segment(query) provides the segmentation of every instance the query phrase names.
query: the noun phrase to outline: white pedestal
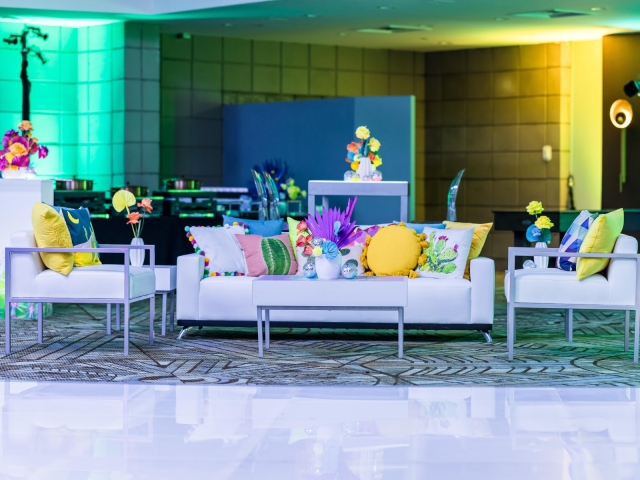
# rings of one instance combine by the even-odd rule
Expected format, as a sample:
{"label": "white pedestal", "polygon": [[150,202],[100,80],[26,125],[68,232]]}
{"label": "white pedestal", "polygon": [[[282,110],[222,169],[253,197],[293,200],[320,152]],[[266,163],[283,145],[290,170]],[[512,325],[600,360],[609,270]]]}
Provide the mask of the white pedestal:
{"label": "white pedestal", "polygon": [[0,251],[2,255],[0,262],[4,264],[4,249],[9,246],[11,234],[16,231],[32,229],[31,214],[34,203],[42,202],[53,205],[53,180],[12,180],[0,179],[0,212]]}
{"label": "white pedestal", "polygon": [[[53,205],[53,180],[14,180],[0,179],[0,219],[0,314],[4,315],[4,274],[5,248],[9,246],[12,233],[22,230],[32,230],[31,216],[33,205],[37,202],[42,202]],[[19,308],[14,313],[17,318],[36,318],[34,304],[19,304]],[[50,304],[45,304],[45,317],[51,310]]]}

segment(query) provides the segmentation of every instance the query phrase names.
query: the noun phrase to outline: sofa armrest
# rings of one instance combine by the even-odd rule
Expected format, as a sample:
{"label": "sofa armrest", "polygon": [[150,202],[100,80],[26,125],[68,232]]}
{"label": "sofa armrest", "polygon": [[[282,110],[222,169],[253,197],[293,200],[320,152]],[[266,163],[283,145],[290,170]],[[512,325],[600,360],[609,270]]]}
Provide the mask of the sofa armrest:
{"label": "sofa armrest", "polygon": [[180,255],[177,260],[177,281],[176,285],[177,291],[177,320],[197,320],[199,317],[199,295],[200,283],[203,278],[204,272],[204,256],[197,254]]}
{"label": "sofa armrest", "polygon": [[495,264],[493,260],[485,257],[478,257],[470,261],[470,275],[472,287],[471,292],[471,323],[493,324],[494,314],[495,284]]}

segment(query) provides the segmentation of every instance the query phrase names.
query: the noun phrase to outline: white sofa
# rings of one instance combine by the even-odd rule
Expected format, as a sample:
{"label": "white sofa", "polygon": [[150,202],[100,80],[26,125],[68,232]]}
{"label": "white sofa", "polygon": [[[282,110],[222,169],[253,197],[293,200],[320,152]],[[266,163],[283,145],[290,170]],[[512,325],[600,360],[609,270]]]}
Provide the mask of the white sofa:
{"label": "white sofa", "polygon": [[[409,289],[409,303],[405,311],[405,328],[477,330],[483,332],[487,341],[491,341],[488,331],[492,328],[494,312],[495,267],[493,260],[481,257],[471,260],[471,280],[461,279],[444,280],[425,278],[410,279],[408,283]],[[252,287],[253,277],[234,277],[228,276],[203,278],[204,266],[204,257],[197,254],[179,256],[177,264],[177,324],[183,327],[182,335],[189,326],[256,326],[256,310],[252,303]],[[274,326],[341,327],[362,326],[366,325],[378,328],[397,328],[397,314],[392,312],[323,311],[272,311],[270,319]]]}

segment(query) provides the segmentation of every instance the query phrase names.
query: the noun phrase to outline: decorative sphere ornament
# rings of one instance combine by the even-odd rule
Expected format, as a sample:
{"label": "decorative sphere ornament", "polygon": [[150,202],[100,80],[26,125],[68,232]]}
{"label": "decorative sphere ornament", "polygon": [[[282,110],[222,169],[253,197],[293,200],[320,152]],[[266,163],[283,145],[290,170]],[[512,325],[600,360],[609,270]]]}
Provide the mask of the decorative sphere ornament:
{"label": "decorative sphere ornament", "polygon": [[534,261],[532,260],[526,260],[523,264],[523,268],[525,269],[536,268],[536,265]]}
{"label": "decorative sphere ornament", "polygon": [[352,181],[361,181],[360,176],[357,172],[353,172],[353,176],[349,179]]}
{"label": "decorative sphere ornament", "polygon": [[350,171],[346,171],[344,175],[344,181],[351,181],[355,173],[353,170],[348,170]]}
{"label": "decorative sphere ornament", "polygon": [[311,242],[311,243],[314,247],[318,246],[322,246],[324,242],[324,240],[320,238],[313,238]]}
{"label": "decorative sphere ornament", "polygon": [[316,277],[316,272],[315,265],[313,262],[307,261],[303,267],[303,274],[305,278],[312,278]]}
{"label": "decorative sphere ornament", "polygon": [[356,263],[351,261],[347,261],[346,263],[342,265],[342,276],[346,279],[353,279],[357,276],[358,272],[358,267]]}
{"label": "decorative sphere ornament", "polygon": [[371,174],[371,181],[382,181],[383,177],[382,173],[378,170],[374,170]]}
{"label": "decorative sphere ornament", "polygon": [[370,174],[366,174],[361,177],[361,181],[368,181],[366,182],[372,181],[372,175]]}

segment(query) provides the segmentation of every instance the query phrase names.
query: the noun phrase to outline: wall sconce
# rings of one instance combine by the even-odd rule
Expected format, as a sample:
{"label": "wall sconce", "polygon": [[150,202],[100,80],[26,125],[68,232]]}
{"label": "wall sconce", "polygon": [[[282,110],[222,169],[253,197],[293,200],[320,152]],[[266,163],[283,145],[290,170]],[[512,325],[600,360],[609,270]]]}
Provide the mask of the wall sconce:
{"label": "wall sconce", "polygon": [[622,192],[624,183],[626,183],[626,129],[632,121],[633,113],[632,107],[628,101],[623,99],[618,99],[612,105],[610,111],[610,120],[615,127],[621,130],[620,159],[620,169],[619,186],[620,192]]}
{"label": "wall sconce", "polygon": [[542,157],[543,161],[548,162],[552,161],[552,146],[550,145],[544,145],[542,148]]}

